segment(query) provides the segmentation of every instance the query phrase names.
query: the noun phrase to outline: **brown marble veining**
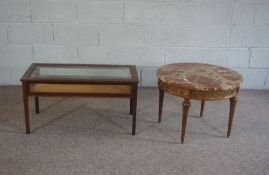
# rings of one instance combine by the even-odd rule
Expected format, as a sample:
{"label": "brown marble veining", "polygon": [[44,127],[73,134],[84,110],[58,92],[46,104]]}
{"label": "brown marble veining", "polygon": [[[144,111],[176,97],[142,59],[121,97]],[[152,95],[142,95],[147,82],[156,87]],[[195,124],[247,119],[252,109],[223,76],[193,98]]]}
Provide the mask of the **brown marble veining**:
{"label": "brown marble veining", "polygon": [[158,79],[167,84],[177,87],[190,90],[209,91],[224,91],[233,89],[239,87],[241,82],[243,81],[243,77],[238,73],[230,69],[214,65],[207,64],[193,63],[178,63],[174,64],[165,65],[159,68],[157,72]]}

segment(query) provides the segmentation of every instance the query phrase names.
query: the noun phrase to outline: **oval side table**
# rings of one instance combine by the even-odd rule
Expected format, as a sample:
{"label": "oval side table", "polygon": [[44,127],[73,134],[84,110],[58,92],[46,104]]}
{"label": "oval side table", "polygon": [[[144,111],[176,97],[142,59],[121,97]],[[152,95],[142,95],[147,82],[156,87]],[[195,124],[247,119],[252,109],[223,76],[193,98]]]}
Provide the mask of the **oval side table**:
{"label": "oval side table", "polygon": [[202,117],[204,109],[205,101],[213,101],[217,100],[230,99],[230,109],[228,125],[227,137],[229,137],[231,132],[232,124],[236,106],[237,100],[237,96],[239,92],[240,87],[240,83],[243,81],[243,77],[238,73],[230,69],[214,65],[207,64],[193,63],[176,63],[162,66],[157,70],[159,93],[159,122],[161,122],[163,101],[164,95],[164,91],[172,95],[184,98],[182,105],[183,109],[182,120],[181,143],[184,143],[185,131],[186,129],[188,112],[191,105],[190,100],[201,100],[201,107],[200,116]]}

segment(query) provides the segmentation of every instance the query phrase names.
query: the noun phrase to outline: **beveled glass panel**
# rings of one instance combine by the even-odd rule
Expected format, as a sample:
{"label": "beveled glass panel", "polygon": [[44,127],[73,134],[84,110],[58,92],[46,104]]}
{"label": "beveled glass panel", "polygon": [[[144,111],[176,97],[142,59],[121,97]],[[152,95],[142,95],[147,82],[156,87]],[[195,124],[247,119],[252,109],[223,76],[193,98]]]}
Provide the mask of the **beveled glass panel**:
{"label": "beveled glass panel", "polygon": [[35,68],[31,75],[31,77],[42,78],[58,77],[65,78],[81,78],[102,79],[130,79],[131,77],[130,68],[128,67],[111,67],[107,66],[101,67],[95,66],[97,67],[91,66],[42,66],[40,65]]}

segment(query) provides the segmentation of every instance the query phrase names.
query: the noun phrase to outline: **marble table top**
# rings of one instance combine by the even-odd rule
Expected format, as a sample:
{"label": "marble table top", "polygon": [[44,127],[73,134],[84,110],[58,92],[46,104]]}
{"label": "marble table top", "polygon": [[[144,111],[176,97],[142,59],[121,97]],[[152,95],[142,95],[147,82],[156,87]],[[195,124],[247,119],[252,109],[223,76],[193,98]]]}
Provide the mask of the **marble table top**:
{"label": "marble table top", "polygon": [[166,84],[176,87],[189,90],[208,91],[222,91],[231,90],[239,87],[241,82],[243,81],[243,77],[238,73],[230,69],[214,65],[207,64],[193,63],[175,63],[177,64],[172,64],[161,66],[157,71],[157,75],[159,80]]}

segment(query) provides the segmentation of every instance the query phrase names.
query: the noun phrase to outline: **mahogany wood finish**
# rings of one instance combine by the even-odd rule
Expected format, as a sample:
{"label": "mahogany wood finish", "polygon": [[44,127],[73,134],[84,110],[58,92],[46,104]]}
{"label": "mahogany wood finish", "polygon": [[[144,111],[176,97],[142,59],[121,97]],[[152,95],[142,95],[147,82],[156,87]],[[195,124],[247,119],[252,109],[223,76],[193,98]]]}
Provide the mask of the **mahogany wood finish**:
{"label": "mahogany wood finish", "polygon": [[29,115],[29,110],[28,95],[28,84],[26,82],[22,82],[23,97],[24,111],[25,119],[25,123],[26,133],[29,134],[30,134],[30,130]]}
{"label": "mahogany wood finish", "polygon": [[135,135],[136,131],[136,119],[137,103],[137,84],[136,86],[132,86],[132,95],[133,93],[132,99],[133,103],[132,101],[132,111],[133,115],[132,126],[132,135]]}
{"label": "mahogany wood finish", "polygon": [[130,115],[134,114],[133,113],[133,98],[130,98]]}
{"label": "mahogany wood finish", "polygon": [[158,120],[160,124],[162,117],[163,102],[164,95],[164,91],[160,89],[159,90],[159,116]]}
{"label": "mahogany wood finish", "polygon": [[204,112],[205,101],[203,100],[202,99],[201,104],[200,117],[202,117]]}
{"label": "mahogany wood finish", "polygon": [[[137,97],[137,88],[139,81],[135,65],[107,65],[85,64],[52,64],[32,63],[21,79],[22,83],[24,110],[26,133],[30,134],[29,110],[28,97],[31,96],[35,97],[35,105],[36,113],[39,113],[39,97],[65,97],[100,98],[130,98],[130,112],[133,116],[132,125],[132,135],[135,135],[136,129],[136,119]],[[130,72],[130,78],[108,78],[74,77],[52,76],[43,77],[39,77],[31,76],[37,66],[50,67],[61,67],[72,68],[76,67],[90,68],[104,68],[102,67],[111,68],[129,68]],[[75,87],[73,92],[72,88],[68,88],[68,86]],[[33,91],[33,86],[35,88]],[[46,92],[46,87],[48,89]],[[86,88],[89,87],[89,90]]]}
{"label": "mahogany wood finish", "polygon": [[35,106],[36,112],[38,115],[39,111],[39,97],[35,97]]}
{"label": "mahogany wood finish", "polygon": [[200,117],[202,117],[204,112],[205,101],[212,101],[219,100],[230,99],[230,111],[228,125],[227,137],[229,137],[231,132],[232,124],[234,116],[240,84],[243,80],[242,76],[233,70],[218,66],[214,65],[193,63],[177,63],[175,64],[165,65],[161,67],[157,70],[159,93],[159,122],[161,122],[163,104],[164,92],[177,96],[182,97],[184,100],[182,104],[183,107],[182,120],[181,143],[185,143],[184,142],[185,133],[186,129],[188,112],[191,105],[190,100],[200,100],[201,102]]}

